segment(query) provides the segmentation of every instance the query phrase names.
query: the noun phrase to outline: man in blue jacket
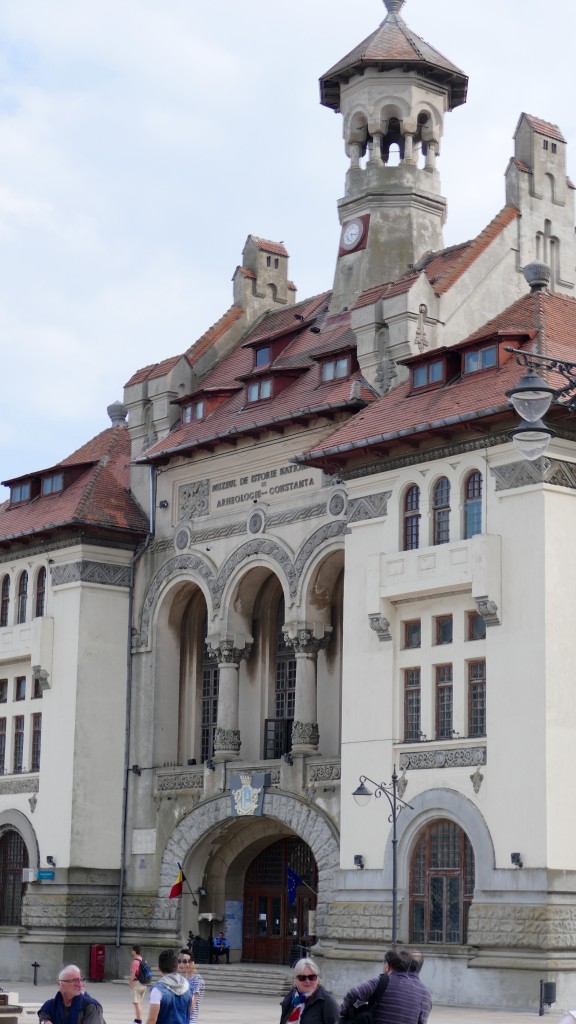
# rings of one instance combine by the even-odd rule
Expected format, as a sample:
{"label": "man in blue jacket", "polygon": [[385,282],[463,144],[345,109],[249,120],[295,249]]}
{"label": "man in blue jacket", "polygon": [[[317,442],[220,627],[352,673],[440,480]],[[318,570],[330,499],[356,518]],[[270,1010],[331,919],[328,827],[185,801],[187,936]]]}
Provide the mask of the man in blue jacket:
{"label": "man in blue jacket", "polygon": [[192,995],[187,979],[178,973],[177,954],[172,950],[165,950],[159,954],[158,965],[162,977],[151,989],[149,999],[149,1011],[146,1024],[189,1024]]}

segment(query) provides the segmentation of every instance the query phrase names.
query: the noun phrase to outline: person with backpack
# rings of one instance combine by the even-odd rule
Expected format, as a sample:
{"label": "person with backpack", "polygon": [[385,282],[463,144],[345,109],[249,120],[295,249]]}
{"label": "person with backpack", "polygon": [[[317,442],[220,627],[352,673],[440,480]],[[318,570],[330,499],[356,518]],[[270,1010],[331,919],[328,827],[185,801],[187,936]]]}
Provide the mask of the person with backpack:
{"label": "person with backpack", "polygon": [[101,1024],[105,1024],[102,1007],[100,1003],[84,991],[84,978],[80,969],[77,965],[70,964],[61,969],[58,975],[58,991],[55,997],[44,1002],[38,1011],[40,1024]]}
{"label": "person with backpack", "polygon": [[[416,984],[415,979],[409,976],[410,958],[401,956],[395,949],[391,949],[384,955],[383,974],[349,990],[344,998],[340,1010],[341,1020],[349,1024],[358,1020],[358,1014],[367,1015],[364,1024],[371,1020],[373,1024],[426,1024],[431,1008],[431,999],[427,988],[420,981]],[[370,998],[378,995],[377,999]]]}
{"label": "person with backpack", "polygon": [[132,998],[134,1006],[134,1024],[142,1024],[142,1004],[147,988],[148,984],[151,979],[151,971],[149,966],[142,956],[140,945],[134,945],[131,950],[132,960],[130,969],[131,975],[129,983],[132,990]]}
{"label": "person with backpack", "polygon": [[177,956],[173,949],[161,951],[158,960],[158,967],[162,976],[159,981],[154,984],[150,992],[149,1003],[149,1011],[146,1024],[189,1024],[192,998],[192,994],[187,979],[178,972]]}
{"label": "person with backpack", "polygon": [[302,958],[294,965],[294,986],[281,1002],[281,1011],[280,1024],[297,1024],[302,1020],[304,1024],[337,1024],[339,1017],[338,1003],[320,983],[319,968],[311,958]]}

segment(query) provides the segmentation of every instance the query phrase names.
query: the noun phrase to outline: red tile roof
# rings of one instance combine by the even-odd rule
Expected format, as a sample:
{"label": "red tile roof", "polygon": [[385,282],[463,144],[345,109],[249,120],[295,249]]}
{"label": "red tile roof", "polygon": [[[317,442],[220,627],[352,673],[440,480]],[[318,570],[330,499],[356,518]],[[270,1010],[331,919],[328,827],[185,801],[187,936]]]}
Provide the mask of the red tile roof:
{"label": "red tile roof", "polygon": [[270,240],[263,239],[253,235],[250,236],[259,250],[272,254],[282,256],[288,258],[288,252],[282,243],[278,243]]}
{"label": "red tile roof", "polygon": [[460,258],[456,259],[449,270],[444,276],[439,275],[437,279],[431,281],[437,295],[445,294],[462,275],[489,246],[508,225],[520,216],[518,209],[511,206],[505,206],[482,231],[477,237],[462,247]]}
{"label": "red tile roof", "polygon": [[[511,357],[498,368],[464,375],[440,388],[411,393],[410,381],[403,383],[359,413],[321,444],[307,452],[302,459],[319,464],[331,461],[342,465],[344,459],[367,448],[387,448],[409,437],[444,428],[457,429],[460,424],[507,411],[509,407],[505,392],[526,372]],[[452,350],[464,347],[476,340],[510,334],[532,338],[539,327],[543,353],[567,360],[576,360],[576,298],[543,292],[526,295]],[[553,386],[559,386],[561,381],[558,375],[552,375]],[[532,350],[535,342],[526,343],[526,350]],[[511,340],[512,347],[518,347],[518,342]]]}
{"label": "red tile roof", "polygon": [[548,137],[565,143],[566,140],[558,126],[533,116],[526,113],[521,113],[518,126],[523,117],[524,117],[535,132],[539,134],[548,136]]}
{"label": "red tile roof", "polygon": [[[127,426],[123,424],[108,428],[51,469],[75,470],[68,485],[61,491],[50,495],[43,495],[13,506],[7,501],[0,505],[0,544],[30,537],[80,527],[88,528],[95,532],[129,534],[134,540],[148,533],[148,521],[143,511],[130,492],[130,440]],[[39,477],[43,471],[19,479]]]}
{"label": "red tile roof", "polygon": [[436,79],[449,88],[450,110],[466,101],[468,79],[462,71],[420,37],[411,31],[399,14],[390,13],[375,32],[365,39],[320,78],[321,103],[336,110],[340,110],[340,82],[345,81],[355,74],[362,74],[366,67],[373,66],[383,70],[399,67],[405,70],[417,69],[429,78]]}
{"label": "red tile roof", "polygon": [[[142,454],[137,461],[155,460],[198,448],[213,447],[221,440],[264,431],[271,427],[318,415],[331,415],[338,411],[353,412],[376,397],[357,369],[347,378],[329,382],[322,382],[319,357],[349,347],[350,339],[349,314],[336,317],[333,325],[328,320],[318,334],[294,318],[294,306],[268,315],[265,319],[267,331],[261,322],[247,337],[247,343],[257,337],[263,340],[270,333],[277,337],[279,324],[284,324],[288,342],[270,368],[258,369],[258,377],[282,378],[283,389],[269,400],[248,403],[245,387],[232,393],[203,420],[177,426],[168,435]],[[208,374],[202,386],[205,390],[236,387],[241,379],[254,377],[254,358],[252,349],[243,345],[236,348]],[[308,322],[315,310],[324,317],[330,293],[324,293],[298,305]]]}

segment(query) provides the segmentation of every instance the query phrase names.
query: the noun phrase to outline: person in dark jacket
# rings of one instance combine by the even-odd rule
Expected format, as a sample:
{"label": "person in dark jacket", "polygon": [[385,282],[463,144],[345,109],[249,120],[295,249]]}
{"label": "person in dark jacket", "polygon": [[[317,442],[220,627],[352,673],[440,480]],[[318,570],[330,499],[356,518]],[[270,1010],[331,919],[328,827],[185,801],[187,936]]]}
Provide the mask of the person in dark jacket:
{"label": "person in dark jacket", "polygon": [[40,1023],[49,1022],[53,1024],[105,1024],[101,1004],[84,991],[84,980],[80,968],[75,965],[66,965],[59,973],[57,978],[59,989],[55,997],[44,1002],[38,1011],[38,1015]]}
{"label": "person in dark jacket", "polygon": [[[426,1024],[431,1008],[431,999],[427,988],[414,974],[410,975],[411,957],[404,957],[394,950],[389,950],[384,957],[383,973],[388,976],[388,983],[382,997],[372,1012],[374,1024]],[[366,1002],[374,992],[379,980],[374,978],[350,990],[344,998],[340,1011],[344,1017],[350,1007]]]}
{"label": "person in dark jacket", "polygon": [[311,958],[303,958],[296,963],[294,969],[294,986],[281,1003],[281,1011],[280,1024],[295,1024],[302,1020],[306,1024],[337,1024],[339,1017],[339,1009],[336,1001],[320,984],[320,976],[318,966]]}

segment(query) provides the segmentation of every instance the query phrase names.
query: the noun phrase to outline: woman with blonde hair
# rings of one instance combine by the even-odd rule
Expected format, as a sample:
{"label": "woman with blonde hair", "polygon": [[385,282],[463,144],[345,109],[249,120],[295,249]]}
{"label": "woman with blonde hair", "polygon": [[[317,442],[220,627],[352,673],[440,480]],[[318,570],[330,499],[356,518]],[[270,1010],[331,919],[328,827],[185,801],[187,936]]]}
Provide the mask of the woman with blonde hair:
{"label": "woman with blonde hair", "polygon": [[339,1007],[335,999],[320,985],[320,973],[317,965],[311,958],[302,958],[294,965],[294,983],[293,987],[286,997],[282,1000],[280,1024],[297,1024],[304,1018],[304,1024],[337,1024],[339,1017]]}

